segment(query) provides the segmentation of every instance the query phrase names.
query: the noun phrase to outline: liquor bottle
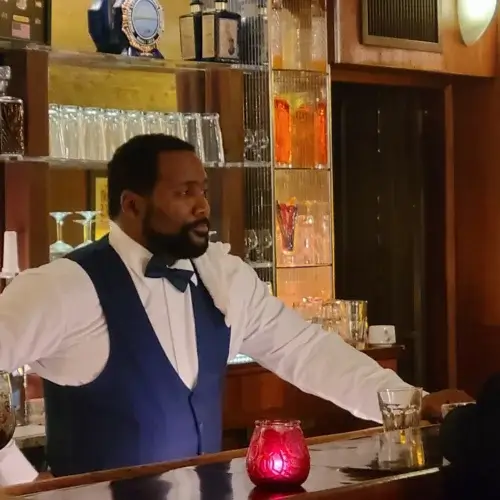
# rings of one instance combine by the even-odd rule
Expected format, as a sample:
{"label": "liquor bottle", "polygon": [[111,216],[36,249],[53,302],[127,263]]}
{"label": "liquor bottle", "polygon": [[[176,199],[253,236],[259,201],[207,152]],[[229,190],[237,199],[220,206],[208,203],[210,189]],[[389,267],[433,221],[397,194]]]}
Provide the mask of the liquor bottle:
{"label": "liquor bottle", "polygon": [[13,156],[24,155],[24,111],[23,100],[6,95],[7,90],[11,76],[11,68],[7,66],[0,66],[0,156]]}
{"label": "liquor bottle", "polygon": [[241,22],[241,16],[234,12],[228,10],[228,0],[217,0],[215,3],[215,9],[203,12],[202,17],[202,60],[207,61],[237,63],[240,61],[240,53],[239,46]]}
{"label": "liquor bottle", "polygon": [[241,23],[241,35],[240,39],[241,57],[241,62],[245,64],[254,65],[265,65],[268,61],[268,38],[267,33],[268,27],[267,8],[267,4],[266,0],[258,0],[257,2],[249,3],[245,3],[243,7],[243,15]]}
{"label": "liquor bottle", "polygon": [[182,59],[190,61],[200,61],[202,56],[202,15],[203,3],[199,0],[192,0],[190,4],[190,13],[179,17],[179,27]]}

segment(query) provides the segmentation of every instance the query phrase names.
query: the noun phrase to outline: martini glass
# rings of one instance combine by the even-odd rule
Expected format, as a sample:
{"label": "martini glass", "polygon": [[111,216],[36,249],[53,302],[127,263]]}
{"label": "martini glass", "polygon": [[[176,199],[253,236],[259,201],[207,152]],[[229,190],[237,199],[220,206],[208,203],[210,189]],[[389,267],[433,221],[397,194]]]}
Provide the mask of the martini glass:
{"label": "martini glass", "polygon": [[50,245],[50,259],[51,261],[62,257],[74,249],[72,246],[63,241],[62,236],[62,232],[65,218],[72,213],[70,212],[61,212],[51,212],[50,216],[54,218],[56,222],[56,241]]}
{"label": "martini glass", "polygon": [[83,219],[73,221],[76,223],[80,223],[83,227],[83,242],[75,248],[81,248],[93,243],[92,237],[91,233],[92,225],[96,216],[101,213],[98,211],[78,211],[77,214],[82,215]]}

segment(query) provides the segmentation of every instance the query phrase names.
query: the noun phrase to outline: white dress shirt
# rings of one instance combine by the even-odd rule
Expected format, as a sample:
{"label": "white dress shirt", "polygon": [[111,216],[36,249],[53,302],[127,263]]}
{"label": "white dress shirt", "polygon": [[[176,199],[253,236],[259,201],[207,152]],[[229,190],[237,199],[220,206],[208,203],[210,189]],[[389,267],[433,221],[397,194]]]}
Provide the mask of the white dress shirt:
{"label": "white dress shirt", "polygon": [[[381,421],[376,390],[408,386],[392,371],[381,368],[375,361],[346,344],[339,336],[322,331],[319,326],[306,323],[296,312],[285,307],[281,301],[270,295],[266,284],[259,280],[253,269],[238,258],[229,254],[229,244],[211,244],[205,255],[193,261],[200,277],[231,329],[229,360],[241,353],[251,357],[263,366],[304,391],[326,399],[364,419]],[[97,378],[106,364],[109,353],[109,339],[105,318],[91,280],[79,265],[68,259],[60,259],[49,264],[23,272],[6,289],[0,298],[0,370],[11,371],[27,363],[42,377],[60,385],[81,386]],[[128,269],[157,336],[170,361],[186,385],[191,388],[195,385],[198,372],[198,360],[193,313],[189,288],[182,294],[165,279],[146,278],[143,273],[151,254],[112,224],[109,241]],[[12,443],[0,451],[0,484],[11,484],[34,480],[36,473],[23,458],[16,446]],[[193,269],[190,261],[178,261],[176,268]]]}

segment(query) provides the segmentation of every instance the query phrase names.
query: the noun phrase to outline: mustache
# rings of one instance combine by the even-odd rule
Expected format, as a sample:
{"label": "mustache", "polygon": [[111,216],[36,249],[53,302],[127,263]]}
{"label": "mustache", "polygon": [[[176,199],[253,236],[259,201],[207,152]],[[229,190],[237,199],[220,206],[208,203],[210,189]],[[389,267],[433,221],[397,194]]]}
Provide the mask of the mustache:
{"label": "mustache", "polygon": [[198,220],[197,220],[185,225],[183,228],[184,231],[191,231],[191,230],[199,228],[201,226],[207,226],[210,231],[210,222],[208,218],[203,218]]}

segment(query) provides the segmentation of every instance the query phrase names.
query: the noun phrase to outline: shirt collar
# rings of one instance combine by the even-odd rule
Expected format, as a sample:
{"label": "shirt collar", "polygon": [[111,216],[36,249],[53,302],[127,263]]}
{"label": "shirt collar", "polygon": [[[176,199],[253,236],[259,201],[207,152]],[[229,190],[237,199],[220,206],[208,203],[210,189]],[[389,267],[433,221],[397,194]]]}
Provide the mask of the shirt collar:
{"label": "shirt collar", "polygon": [[[129,237],[116,223],[110,221],[110,227],[109,240],[110,244],[118,254],[129,270],[144,278],[144,272],[147,264],[152,256],[151,252]],[[172,268],[195,271],[191,261],[187,259],[180,259],[170,267]],[[197,278],[195,273],[190,280],[197,286]]]}

